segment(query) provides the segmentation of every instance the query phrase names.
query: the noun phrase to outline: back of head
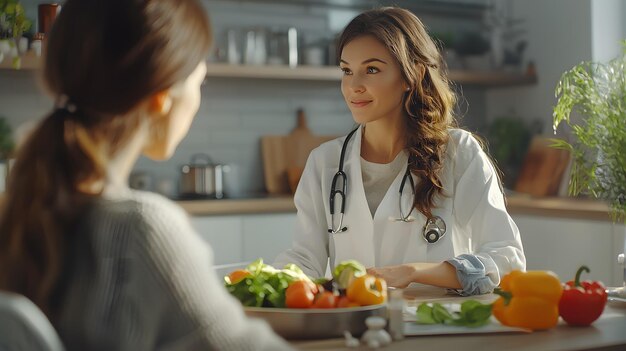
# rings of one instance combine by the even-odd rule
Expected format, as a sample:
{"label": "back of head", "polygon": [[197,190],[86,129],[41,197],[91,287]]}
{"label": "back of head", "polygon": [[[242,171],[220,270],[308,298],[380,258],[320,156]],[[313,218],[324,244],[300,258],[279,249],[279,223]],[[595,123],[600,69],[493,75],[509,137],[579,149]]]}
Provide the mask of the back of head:
{"label": "back of head", "polygon": [[411,171],[422,180],[416,185],[415,208],[427,216],[432,215],[430,210],[434,205],[434,196],[442,191],[439,172],[443,165],[443,157],[448,140],[448,128],[454,125],[453,109],[456,102],[456,97],[449,84],[443,60],[438,48],[430,37],[424,25],[417,16],[405,9],[394,7],[384,7],[364,12],[356,17],[346,26],[339,39],[337,51],[340,56],[346,44],[361,36],[372,36],[385,46],[398,63],[404,79],[409,88],[404,101],[406,146],[411,156]]}
{"label": "back of head", "polygon": [[90,114],[101,115],[114,115],[125,114],[148,96],[165,89],[186,78],[207,55],[210,44],[209,28],[204,9],[196,1],[136,0],[70,0],[64,6],[55,24],[48,43],[44,74],[45,84],[54,97],[65,95],[79,108]]}
{"label": "back of head", "polygon": [[64,252],[72,238],[78,218],[89,202],[100,193],[108,161],[137,131],[142,121],[142,114],[132,113],[152,96],[186,79],[206,57],[211,44],[210,27],[206,13],[198,0],[68,0],[56,20],[48,40],[43,77],[45,87],[57,103],[57,108],[42,120],[20,149],[8,180],[6,196],[0,214],[0,289],[18,292],[28,297],[48,314],[54,313],[53,296],[63,265]]}

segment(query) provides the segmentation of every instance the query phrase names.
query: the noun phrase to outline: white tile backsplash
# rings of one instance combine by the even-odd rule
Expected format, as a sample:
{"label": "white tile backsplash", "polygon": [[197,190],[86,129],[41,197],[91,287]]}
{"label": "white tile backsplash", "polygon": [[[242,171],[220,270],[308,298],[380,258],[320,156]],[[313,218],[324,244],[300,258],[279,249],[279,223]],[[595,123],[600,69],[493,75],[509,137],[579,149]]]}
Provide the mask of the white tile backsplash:
{"label": "white tile backsplash", "polygon": [[38,76],[33,71],[22,71],[0,70],[0,115],[8,119],[13,126],[16,126],[27,120],[38,119],[46,113],[51,111],[52,107],[52,100],[43,94],[37,80]]}
{"label": "white tile backsplash", "polygon": [[217,162],[232,165],[232,172],[226,176],[225,188],[234,194],[263,192],[264,186],[260,141],[262,135],[287,135],[296,125],[296,109],[300,106],[310,106],[311,111],[305,108],[309,127],[315,135],[341,135],[350,129],[354,123],[335,83],[326,83],[328,90],[334,90],[334,97],[318,84],[313,93],[307,82],[281,82],[261,80],[241,80],[226,80],[217,87],[210,84],[203,89],[203,102],[188,134],[179,147],[171,160],[161,163],[140,159],[136,168],[154,173],[158,177],[168,177],[177,178],[178,166],[188,162],[193,154],[199,152],[207,153]]}

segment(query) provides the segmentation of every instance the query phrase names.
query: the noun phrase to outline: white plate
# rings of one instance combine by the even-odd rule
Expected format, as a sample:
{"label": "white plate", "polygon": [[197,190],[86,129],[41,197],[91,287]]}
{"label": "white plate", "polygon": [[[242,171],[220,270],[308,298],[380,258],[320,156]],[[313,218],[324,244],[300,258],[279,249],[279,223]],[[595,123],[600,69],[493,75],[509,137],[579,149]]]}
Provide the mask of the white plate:
{"label": "white plate", "polygon": [[[431,335],[454,334],[471,334],[494,333],[529,333],[532,331],[522,328],[505,326],[501,324],[492,316],[489,323],[483,326],[479,327],[452,326],[440,324],[418,324],[416,321],[416,307],[411,307],[405,306],[404,313],[404,332],[406,336],[422,336]],[[460,303],[441,304],[451,311],[460,311]]]}

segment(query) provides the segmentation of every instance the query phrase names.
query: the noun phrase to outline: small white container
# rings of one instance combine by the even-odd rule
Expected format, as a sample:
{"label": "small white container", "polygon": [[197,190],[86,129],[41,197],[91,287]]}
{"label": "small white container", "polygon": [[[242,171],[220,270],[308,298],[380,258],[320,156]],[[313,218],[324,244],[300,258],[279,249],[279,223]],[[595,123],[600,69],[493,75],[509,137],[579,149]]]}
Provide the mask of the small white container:
{"label": "small white container", "polygon": [[41,56],[42,54],[42,41],[39,39],[34,39],[31,44],[31,49],[34,51],[37,56]]}
{"label": "small white container", "polygon": [[25,37],[21,37],[18,41],[18,51],[20,55],[21,55],[25,54],[28,50],[28,38]]}
{"label": "small white container", "polygon": [[8,39],[2,39],[4,40],[0,40],[0,53],[2,53],[6,55],[9,55],[11,51],[11,45]]}

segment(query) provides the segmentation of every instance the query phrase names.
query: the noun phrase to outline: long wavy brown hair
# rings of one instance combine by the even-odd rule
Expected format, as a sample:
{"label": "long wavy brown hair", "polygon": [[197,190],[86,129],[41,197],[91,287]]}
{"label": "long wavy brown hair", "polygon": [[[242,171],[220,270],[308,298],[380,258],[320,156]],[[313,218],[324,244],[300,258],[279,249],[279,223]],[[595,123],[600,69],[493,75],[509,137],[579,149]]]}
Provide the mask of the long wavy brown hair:
{"label": "long wavy brown hair", "polygon": [[394,7],[385,7],[365,12],[354,18],[346,27],[339,38],[337,51],[340,57],[344,46],[358,37],[369,35],[374,37],[384,45],[400,65],[404,80],[408,83],[410,89],[405,98],[404,106],[406,114],[405,144],[410,156],[410,170],[420,180],[416,185],[414,201],[414,207],[428,218],[432,216],[431,210],[435,205],[435,195],[444,193],[440,173],[443,166],[443,159],[449,137],[448,129],[457,125],[453,113],[456,97],[450,86],[440,52],[417,16],[407,10]]}
{"label": "long wavy brown hair", "polygon": [[20,293],[33,301],[50,317],[56,315],[59,302],[55,297],[63,271],[69,268],[69,248],[78,235],[77,224],[91,202],[100,195],[108,161],[137,131],[144,117],[139,113],[131,113],[154,95],[186,79],[207,56],[212,40],[210,27],[206,12],[197,0],[68,0],[54,23],[47,45],[43,81],[48,91],[61,105],[43,119],[18,151],[15,162],[7,181],[7,190],[0,211],[0,289]]}

